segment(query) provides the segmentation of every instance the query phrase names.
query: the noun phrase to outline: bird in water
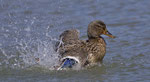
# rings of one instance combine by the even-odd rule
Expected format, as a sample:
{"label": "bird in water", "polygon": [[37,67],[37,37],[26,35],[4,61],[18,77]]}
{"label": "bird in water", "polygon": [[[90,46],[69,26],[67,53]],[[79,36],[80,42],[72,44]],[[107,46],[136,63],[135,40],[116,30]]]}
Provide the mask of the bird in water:
{"label": "bird in water", "polygon": [[110,37],[111,38],[115,38],[115,36],[114,36],[107,30],[106,26],[103,21],[98,20],[94,20],[96,21],[92,21],[88,26],[87,32],[88,38],[88,40],[84,41],[79,39],[79,32],[75,29],[67,30],[63,32],[60,36],[60,40],[61,39],[63,43],[59,46],[58,50],[61,56],[61,57],[60,61],[62,62],[58,69],[58,70],[66,68],[74,68],[78,67],[79,68],[96,65],[100,65],[102,62],[106,52],[106,43],[104,39],[101,35],[105,35]]}

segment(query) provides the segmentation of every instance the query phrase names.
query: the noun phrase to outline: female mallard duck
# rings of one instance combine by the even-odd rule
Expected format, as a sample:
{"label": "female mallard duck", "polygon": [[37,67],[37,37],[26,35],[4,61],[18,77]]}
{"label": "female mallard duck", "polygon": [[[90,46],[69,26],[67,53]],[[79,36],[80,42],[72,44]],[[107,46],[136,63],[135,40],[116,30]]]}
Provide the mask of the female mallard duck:
{"label": "female mallard duck", "polygon": [[[69,64],[69,66],[67,67],[72,68],[76,63],[80,64],[81,67],[89,65],[93,65],[102,63],[102,61],[105,55],[106,51],[106,45],[105,41],[103,37],[101,37],[102,34],[106,35],[112,38],[114,38],[116,37],[112,35],[107,29],[105,24],[103,24],[105,23],[99,20],[95,20],[97,21],[92,21],[88,26],[87,34],[88,36],[88,40],[86,41],[79,40],[79,32],[76,32],[75,28],[74,30],[67,30],[67,33],[66,31],[60,35],[62,39],[62,40],[64,43],[65,44],[60,47],[60,52],[62,52],[64,53],[61,53],[62,57],[62,62],[63,62],[61,66],[60,65],[59,69],[64,67]],[[70,62],[75,62],[72,64],[70,64]],[[68,59],[72,59],[70,60],[68,62]]]}
{"label": "female mallard duck", "polygon": [[91,63],[92,65],[102,63],[102,61],[105,55],[106,51],[106,43],[104,39],[101,35],[103,34],[108,36],[112,38],[114,38],[116,37],[112,35],[107,29],[105,24],[103,24],[105,23],[99,20],[97,20],[92,22],[88,25],[87,36],[88,34],[88,39],[86,43],[86,46],[84,48],[88,53],[88,59],[87,59],[90,65]]}
{"label": "female mallard duck", "polygon": [[[85,52],[81,47],[80,49],[81,45],[82,45],[86,42],[85,41],[79,40],[79,34],[78,30],[74,29],[70,29],[72,30],[67,30],[63,32],[60,36],[60,38],[62,42],[62,45],[61,43],[59,49],[58,47],[59,52],[61,55],[61,62],[62,62],[60,67],[57,69],[59,70],[63,68],[74,68],[72,67],[76,68],[74,69],[79,68],[80,70],[81,64],[85,64],[82,62],[85,62],[87,58],[86,59],[87,55],[86,56],[87,52]],[[85,55],[80,55],[83,54]],[[77,63],[79,64],[76,64]]]}

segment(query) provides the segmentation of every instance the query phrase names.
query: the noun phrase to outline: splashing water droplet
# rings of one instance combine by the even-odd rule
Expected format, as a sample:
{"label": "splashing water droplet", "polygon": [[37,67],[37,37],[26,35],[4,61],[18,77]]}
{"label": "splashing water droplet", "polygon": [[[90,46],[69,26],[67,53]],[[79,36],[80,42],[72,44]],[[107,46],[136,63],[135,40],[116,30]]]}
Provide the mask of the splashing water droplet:
{"label": "splashing water droplet", "polygon": [[37,39],[39,40],[27,40],[29,41],[22,40],[15,45],[14,45],[15,50],[11,54],[7,53],[8,51],[8,49],[4,50],[0,48],[0,54],[1,52],[3,59],[2,57],[3,61],[1,63],[0,61],[0,65],[7,67],[9,66],[11,68],[22,68],[24,69],[30,67],[39,66],[37,67],[47,68],[51,70],[52,70],[60,64],[59,59],[59,55],[57,51],[56,53],[54,46],[55,46],[54,44],[60,40],[50,38],[50,40],[46,40],[44,41]]}
{"label": "splashing water droplet", "polygon": [[54,45],[53,46],[53,41],[48,42],[46,41],[42,41],[36,40],[38,41],[32,41],[28,43],[25,43],[25,45],[22,45],[20,49],[20,52],[23,59],[24,63],[31,66],[36,64],[37,65],[42,66],[43,68],[43,66],[47,68],[52,68],[58,65],[59,63],[59,54],[55,51],[53,47]]}

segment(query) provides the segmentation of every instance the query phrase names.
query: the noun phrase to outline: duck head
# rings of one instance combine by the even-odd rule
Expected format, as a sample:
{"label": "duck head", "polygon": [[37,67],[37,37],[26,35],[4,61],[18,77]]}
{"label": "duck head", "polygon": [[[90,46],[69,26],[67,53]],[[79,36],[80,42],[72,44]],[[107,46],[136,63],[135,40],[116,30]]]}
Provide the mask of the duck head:
{"label": "duck head", "polygon": [[88,26],[88,31],[87,29],[88,37],[89,38],[99,38],[101,34],[102,35],[103,34],[112,38],[115,38],[115,36],[114,36],[107,30],[106,26],[103,21],[97,20],[96,21],[92,21]]}

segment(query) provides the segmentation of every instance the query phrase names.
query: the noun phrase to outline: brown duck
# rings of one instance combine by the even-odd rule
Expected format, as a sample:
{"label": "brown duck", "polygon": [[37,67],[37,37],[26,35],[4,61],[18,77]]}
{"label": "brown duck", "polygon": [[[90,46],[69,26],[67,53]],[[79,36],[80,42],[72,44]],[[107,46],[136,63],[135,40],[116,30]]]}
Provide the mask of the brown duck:
{"label": "brown duck", "polygon": [[92,21],[88,26],[87,34],[88,36],[88,40],[85,41],[79,40],[79,32],[75,29],[65,31],[60,35],[60,39],[61,37],[64,44],[61,44],[60,49],[59,47],[59,51],[62,57],[62,60],[60,61],[64,61],[65,58],[71,58],[77,61],[81,67],[87,66],[90,65],[94,65],[101,64],[106,52],[106,44],[104,39],[101,35],[103,34],[108,36],[112,38],[115,38],[115,36],[114,36],[107,30],[106,26],[103,21],[97,20],[96,21]]}
{"label": "brown duck", "polygon": [[105,55],[106,51],[106,43],[103,37],[101,36],[99,36],[103,34],[108,36],[112,38],[114,38],[116,37],[112,35],[107,29],[105,24],[103,24],[105,23],[99,20],[97,20],[92,22],[88,25],[87,36],[88,34],[88,39],[86,43],[86,46],[84,48],[88,53],[88,62],[91,64],[97,64],[102,63],[102,61]]}

